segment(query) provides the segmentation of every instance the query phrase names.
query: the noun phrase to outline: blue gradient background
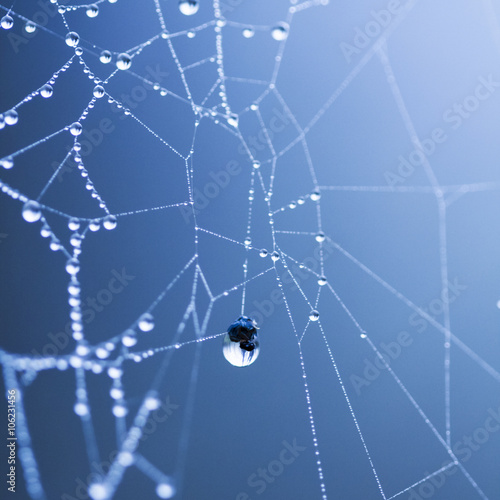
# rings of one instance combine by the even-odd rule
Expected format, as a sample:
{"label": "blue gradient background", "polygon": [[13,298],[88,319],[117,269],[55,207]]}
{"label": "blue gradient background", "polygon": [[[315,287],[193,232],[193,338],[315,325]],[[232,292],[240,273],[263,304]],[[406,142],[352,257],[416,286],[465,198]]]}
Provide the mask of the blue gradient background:
{"label": "blue gradient background", "polygon": [[[140,444],[139,452],[167,475],[182,473],[179,497],[186,499],[308,499],[321,497],[298,349],[286,308],[281,303],[260,324],[261,355],[253,366],[239,370],[224,361],[220,338],[176,350],[161,388],[161,399],[179,407]],[[420,139],[429,138],[436,127],[445,130],[446,139],[428,159],[440,184],[457,186],[486,182],[498,183],[496,189],[462,195],[448,209],[447,225],[449,277],[466,287],[451,305],[451,331],[490,365],[499,370],[499,221],[500,93],[498,89],[455,129],[445,119],[447,110],[472,95],[481,77],[500,82],[498,28],[487,1],[418,1],[387,41],[387,51],[403,97]],[[347,192],[322,190],[321,209],[324,233],[424,310],[441,294],[438,207],[433,193]],[[447,459],[447,453],[385,369],[358,394],[351,377],[360,375],[376,356],[332,294],[324,286],[318,307],[328,341],[387,498],[436,471]],[[144,311],[194,254],[194,226],[178,207],[119,218],[117,229],[87,234],[81,259],[82,298],[93,297],[109,283],[115,269],[135,278],[85,326],[88,342],[99,343],[122,332]],[[320,186],[387,186],[385,172],[396,172],[401,154],[405,159],[414,150],[378,57],[374,55],[305,137]],[[51,252],[39,233],[40,225],[23,222],[20,202],[0,195],[0,260],[1,348],[22,355],[41,351],[68,322],[66,258],[59,252]],[[443,334],[423,320],[411,319],[413,311],[336,250],[325,260],[325,273],[334,289],[378,348],[393,341],[405,330],[413,340],[390,365],[443,436],[445,431]],[[333,1],[295,14],[276,85],[301,127],[306,126],[378,38],[347,61],[341,49],[388,1],[355,2]],[[107,117],[115,128],[83,159],[95,186],[114,214],[188,200],[185,163],[132,119],[113,112],[105,99],[100,99],[83,124],[89,132]],[[381,499],[349,409],[317,324],[311,324],[302,344],[328,499]],[[88,498],[84,488],[96,468],[89,465],[81,425],[74,411],[75,370],[40,372],[24,390],[25,409],[43,485],[49,499]],[[235,136],[207,117],[198,128],[193,157],[194,185],[199,191],[232,161],[241,169],[198,216],[198,226],[240,242],[245,240],[251,165]],[[26,43],[17,43],[13,35],[24,36],[23,23],[17,16],[12,30],[0,32],[1,67],[0,110],[7,110],[49,79],[73,54],[63,41],[66,29],[56,14]],[[99,17],[90,20],[82,10],[66,14],[70,28],[81,36],[85,60],[97,77],[106,78],[112,68],[99,63],[97,47],[121,53],[161,32],[153,1],[118,0],[116,4],[101,3]],[[90,100],[94,86],[77,62],[57,80],[51,99],[37,97],[19,109],[19,124],[0,130],[1,158],[75,121]],[[452,443],[466,450],[463,440],[485,424],[491,410],[499,412],[498,382],[452,344],[451,393]],[[269,82],[279,44],[265,28],[246,40],[238,27],[223,27],[225,75]],[[133,114],[184,155],[189,151],[195,118],[188,104],[148,88],[143,99],[132,108]],[[0,179],[29,197],[36,198],[73,141],[67,132],[16,158],[15,168],[0,172]],[[161,86],[185,97],[182,83],[165,41],[157,40],[134,59],[130,72],[119,72],[105,88],[117,100],[144,85],[135,75],[151,79],[151,68],[162,75]],[[198,261],[215,296],[243,282],[244,247],[201,232]],[[191,297],[194,271],[192,266],[155,310],[156,330],[142,335],[134,351],[169,345]],[[278,159],[272,206],[277,209],[315,189],[300,143]],[[80,218],[103,216],[74,167],[51,185],[42,203]],[[117,443],[107,375],[88,374],[87,378],[94,426],[104,467]],[[500,432],[493,432],[463,463],[489,499],[500,499],[498,467]],[[227,20],[268,28],[287,18],[288,1],[243,0],[224,10]],[[124,362],[124,380],[130,423],[163,359],[158,355],[140,363]],[[247,479],[279,457],[284,440],[306,448],[260,495]],[[205,29],[194,38],[178,37],[172,41],[183,67],[216,54],[213,29]],[[309,200],[303,206],[275,215],[276,230],[317,233],[316,205]],[[214,19],[211,2],[201,0],[199,13],[189,18],[179,13],[176,1],[160,1],[168,29],[174,33]],[[221,333],[241,314],[240,289],[215,302],[206,335]],[[264,309],[278,283],[272,271],[247,284],[246,314]],[[154,498],[154,483],[132,466],[117,490],[116,499]],[[256,248],[273,248],[262,191],[256,186],[251,238]],[[480,498],[459,471],[425,498],[463,500]],[[201,103],[217,78],[216,65],[209,63],[185,72],[194,100]],[[240,112],[263,92],[264,84],[227,81],[227,95],[233,111]],[[299,261],[313,257],[317,244],[312,235],[278,234],[279,247]],[[289,282],[284,288],[298,333],[308,322],[309,306]],[[260,126],[253,113],[242,113],[239,127],[245,139],[258,136]],[[259,106],[266,124],[284,108],[272,93]],[[291,123],[272,136],[278,152],[298,136]],[[28,18],[53,4],[18,1],[13,11]],[[44,211],[58,237],[67,244],[66,219]],[[248,253],[250,277],[270,267],[271,260]],[[188,414],[190,380],[199,355],[199,368],[192,420]],[[185,465],[179,470],[179,440],[184,424],[190,429]],[[403,186],[430,186],[422,167],[417,167]],[[317,294],[316,278],[307,274],[300,287],[313,303]],[[195,308],[202,319],[209,304],[208,296],[199,282]],[[256,154],[268,179],[270,151],[265,148]],[[27,498],[22,471],[18,468],[17,498]],[[424,498],[430,487],[402,494],[396,498]],[[192,319],[180,341],[195,339]],[[71,340],[59,354],[69,354],[75,346]],[[216,106],[221,100],[214,95],[205,106]],[[6,459],[0,457],[2,478],[6,472]]]}

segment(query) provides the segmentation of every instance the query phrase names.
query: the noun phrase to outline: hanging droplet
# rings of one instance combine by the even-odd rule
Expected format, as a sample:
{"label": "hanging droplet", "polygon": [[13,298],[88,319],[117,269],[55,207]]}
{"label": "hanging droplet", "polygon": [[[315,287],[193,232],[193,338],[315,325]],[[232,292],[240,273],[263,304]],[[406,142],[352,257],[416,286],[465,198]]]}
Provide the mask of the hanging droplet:
{"label": "hanging droplet", "polygon": [[97,219],[93,219],[95,220],[90,221],[89,226],[89,230],[93,232],[95,232],[99,230],[100,228],[100,221]]}
{"label": "hanging droplet", "polygon": [[147,332],[152,331],[155,325],[153,316],[149,313],[145,313],[139,318],[138,325],[139,329],[144,332]]}
{"label": "hanging droplet", "polygon": [[176,492],[176,490],[172,483],[162,482],[157,485],[156,489],[156,493],[159,498],[164,499],[169,499],[175,496]]}
{"label": "hanging droplet", "polygon": [[325,234],[323,232],[319,232],[315,237],[316,241],[320,243],[324,242],[325,240]]}
{"label": "hanging droplet", "polygon": [[2,17],[0,21],[0,24],[3,29],[8,30],[12,28],[14,22],[12,17],[10,15],[6,15]]}
{"label": "hanging droplet", "polygon": [[16,110],[12,109],[7,111],[4,114],[4,119],[6,124],[9,125],[15,125],[18,121],[18,114]]}
{"label": "hanging droplet", "polygon": [[80,227],[80,223],[79,219],[75,218],[70,218],[68,222],[68,228],[73,231],[77,231]]}
{"label": "hanging droplet", "polygon": [[95,4],[93,4],[88,6],[86,12],[87,16],[91,18],[95,18],[99,13],[99,7]]}
{"label": "hanging droplet", "polygon": [[261,249],[259,253],[260,257],[264,258],[267,257],[268,253],[269,252],[265,249]]}
{"label": "hanging droplet", "polygon": [[238,115],[236,114],[231,114],[227,119],[228,124],[236,128],[238,127],[239,119]]}
{"label": "hanging droplet", "polygon": [[181,13],[188,16],[193,15],[197,13],[199,9],[199,4],[197,0],[181,0],[179,3],[179,9]]}
{"label": "hanging droplet", "polygon": [[120,70],[126,70],[130,68],[131,66],[131,57],[126,53],[122,53],[118,55],[116,63],[116,67]]}
{"label": "hanging droplet", "polygon": [[322,277],[318,278],[318,285],[323,286],[327,284],[327,280],[325,276],[320,276]]}
{"label": "hanging droplet", "polygon": [[106,64],[110,63],[112,59],[112,55],[110,51],[106,50],[102,51],[99,58],[101,63]]}
{"label": "hanging droplet", "polygon": [[105,92],[105,91],[104,87],[100,85],[96,85],[93,90],[93,93],[94,97],[98,98],[102,98],[104,96]]}
{"label": "hanging droplet", "polygon": [[120,404],[118,404],[113,406],[112,411],[114,416],[119,418],[124,417],[127,415],[128,411],[126,407]]}
{"label": "hanging droplet", "polygon": [[137,342],[137,340],[135,336],[135,332],[131,331],[133,333],[125,335],[122,338],[122,344],[127,347],[131,347],[135,345]]}
{"label": "hanging droplet", "polygon": [[303,205],[305,202],[305,198],[301,196],[301,198],[300,196],[297,200],[297,202],[299,205]]}
{"label": "hanging droplet", "polygon": [[255,35],[255,31],[251,28],[244,28],[242,31],[242,33],[243,37],[248,38],[246,39],[251,38]]}
{"label": "hanging droplet", "polygon": [[5,169],[10,169],[13,167],[14,163],[13,159],[10,155],[9,157],[6,157],[0,160],[0,165]]}
{"label": "hanging droplet", "polygon": [[157,409],[161,406],[161,402],[155,393],[153,392],[152,394],[148,394],[146,398],[145,397],[144,405],[149,411],[153,411]]}
{"label": "hanging droplet", "polygon": [[286,39],[288,35],[288,25],[285,23],[281,23],[279,24],[273,28],[271,32],[272,38],[278,41],[282,41]]}
{"label": "hanging droplet", "polygon": [[51,85],[47,84],[45,84],[40,90],[40,95],[44,98],[48,98],[52,96],[53,94],[53,89]]}
{"label": "hanging droplet", "polygon": [[291,209],[295,209],[297,206],[296,202],[290,202],[288,206]]}
{"label": "hanging droplet", "polygon": [[273,251],[271,255],[271,259],[275,262],[279,260],[280,258],[280,256],[278,252],[277,251]]}
{"label": "hanging droplet", "polygon": [[71,258],[67,261],[66,266],[66,270],[69,274],[73,276],[77,274],[80,270],[80,266],[78,260],[74,258]]}
{"label": "hanging droplet", "polygon": [[49,226],[44,224],[40,230],[40,234],[43,238],[47,238],[53,235],[52,234],[52,233]]}
{"label": "hanging droplet", "polygon": [[318,321],[319,319],[319,312],[316,310],[311,310],[310,314],[309,315],[309,319],[312,321]]}
{"label": "hanging droplet", "polygon": [[256,161],[253,161],[252,165],[254,169],[259,169],[261,165],[260,161],[254,160]]}
{"label": "hanging droplet", "polygon": [[22,211],[22,216],[24,220],[31,223],[40,220],[41,216],[41,208],[39,203],[33,200],[30,200],[24,204]]}
{"label": "hanging droplet", "polygon": [[82,126],[79,122],[75,122],[71,124],[69,129],[70,133],[74,136],[78,136],[81,134],[82,130]]}
{"label": "hanging droplet", "polygon": [[104,228],[108,230],[112,230],[116,228],[117,224],[117,220],[116,216],[112,215],[107,215],[103,220],[103,224]]}
{"label": "hanging droplet", "polygon": [[25,26],[25,31],[30,34],[35,32],[36,30],[36,25],[32,21],[28,21]]}
{"label": "hanging droplet", "polygon": [[71,47],[77,47],[77,46],[79,43],[79,35],[75,32],[70,32],[66,35],[65,40],[66,44]]}
{"label": "hanging droplet", "polygon": [[250,247],[250,246],[252,242],[251,238],[250,237],[246,237],[244,241],[244,243],[246,247]]}
{"label": "hanging droplet", "polygon": [[87,404],[82,402],[79,402],[74,405],[74,412],[79,416],[85,416],[89,414],[89,408]]}
{"label": "hanging droplet", "polygon": [[97,483],[97,482],[89,485],[88,489],[88,493],[89,497],[93,500],[105,500],[109,499],[110,495],[108,486],[102,483]]}
{"label": "hanging droplet", "polygon": [[310,198],[313,201],[319,201],[321,197],[321,194],[319,190],[316,190],[311,193]]}

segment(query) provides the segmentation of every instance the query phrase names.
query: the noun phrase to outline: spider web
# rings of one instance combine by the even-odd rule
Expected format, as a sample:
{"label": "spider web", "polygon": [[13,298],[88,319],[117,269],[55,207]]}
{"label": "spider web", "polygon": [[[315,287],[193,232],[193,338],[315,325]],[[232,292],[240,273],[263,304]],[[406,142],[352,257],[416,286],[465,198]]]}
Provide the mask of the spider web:
{"label": "spider web", "polygon": [[[181,13],[177,2],[160,0],[99,2],[72,6],[57,1],[1,6],[14,25],[2,20],[2,203],[1,252],[3,346],[0,352],[5,393],[15,389],[15,435],[15,484],[16,493],[33,498],[222,498],[499,498],[499,481],[490,465],[498,456],[498,264],[498,96],[500,37],[493,3],[396,1],[349,7],[325,0],[279,2],[201,1],[193,16]],[[260,326],[261,353],[254,365],[238,370],[222,358],[222,336],[239,314],[255,318]]]}

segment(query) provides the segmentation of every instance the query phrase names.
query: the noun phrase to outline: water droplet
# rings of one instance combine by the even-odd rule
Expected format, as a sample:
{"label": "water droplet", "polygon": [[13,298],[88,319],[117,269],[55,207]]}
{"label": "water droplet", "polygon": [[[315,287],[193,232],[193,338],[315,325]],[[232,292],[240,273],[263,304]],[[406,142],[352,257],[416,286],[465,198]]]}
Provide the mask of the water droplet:
{"label": "water droplet", "polygon": [[277,251],[273,251],[271,255],[271,259],[275,262],[279,260],[280,258],[280,256],[278,252]]}
{"label": "water droplet", "polygon": [[45,225],[44,224],[40,230],[40,234],[43,238],[47,238],[51,236],[52,234],[51,230],[50,230],[49,226]]}
{"label": "water droplet", "polygon": [[70,244],[75,248],[79,248],[81,247],[82,237],[81,235],[77,233],[73,233],[70,238]]}
{"label": "water droplet", "polygon": [[285,23],[281,23],[277,25],[277,26],[273,28],[271,32],[272,38],[278,41],[282,41],[286,39],[288,35],[288,25]]}
{"label": "water droplet", "polygon": [[105,88],[100,85],[96,85],[93,90],[93,93],[94,97],[98,98],[102,98],[103,97],[105,93]]}
{"label": "water droplet", "polygon": [[191,39],[195,37],[196,35],[196,33],[192,31],[188,31],[186,35],[187,35],[187,37]]}
{"label": "water droplet", "polygon": [[80,223],[79,219],[75,218],[70,218],[68,222],[68,228],[73,231],[77,231],[80,227]]}
{"label": "water droplet", "polygon": [[265,249],[261,249],[259,253],[260,257],[264,258],[267,257],[268,253],[269,252]]}
{"label": "water droplet", "polygon": [[131,57],[126,53],[122,53],[118,55],[116,63],[116,67],[120,70],[126,70],[130,68],[131,66]]}
{"label": "water droplet", "polygon": [[81,289],[78,283],[72,281],[68,286],[68,293],[71,295],[76,297],[80,295]]}
{"label": "water droplet", "polygon": [[93,500],[105,500],[109,498],[109,491],[108,486],[102,483],[94,483],[89,485],[88,489],[88,493],[89,497]]}
{"label": "water droplet", "polygon": [[323,286],[327,284],[327,280],[325,276],[320,276],[322,277],[318,278],[318,284],[321,286]]}
{"label": "water droplet", "polygon": [[79,43],[79,35],[75,32],[70,32],[66,35],[65,40],[66,44],[71,47],[77,47],[77,46]]}
{"label": "water droplet", "polygon": [[251,38],[255,35],[255,31],[251,28],[244,28],[242,32],[243,37],[247,38]]}
{"label": "water droplet", "polygon": [[80,416],[85,416],[89,414],[89,408],[87,404],[85,403],[79,402],[74,405],[74,413]]}
{"label": "water droplet", "polygon": [[77,56],[81,56],[83,53],[83,49],[81,47],[77,47],[75,50],[75,53]]}
{"label": "water droplet", "polygon": [[199,9],[199,4],[197,0],[181,0],[179,3],[179,9],[181,13],[188,16],[193,15],[197,13]]}
{"label": "water droplet", "polygon": [[321,196],[321,194],[319,190],[316,190],[311,193],[310,198],[312,201],[316,201],[320,200]]}
{"label": "water droplet", "polygon": [[159,483],[156,488],[156,493],[159,498],[164,499],[169,499],[173,497],[175,495],[176,491],[173,485],[169,483]]}
{"label": "water droplet", "polygon": [[67,261],[66,266],[66,271],[71,275],[75,275],[79,272],[80,266],[78,260],[74,258],[71,258]]}
{"label": "water droplet", "polygon": [[100,221],[97,219],[93,219],[95,220],[90,221],[89,226],[89,230],[93,232],[95,232],[99,230],[100,228]]}
{"label": "water droplet", "polygon": [[2,17],[0,21],[0,24],[3,29],[8,30],[12,28],[14,22],[12,17],[10,15],[6,15]]}
{"label": "water droplet", "polygon": [[256,161],[253,161],[252,165],[254,169],[259,169],[261,165],[260,161],[254,160]]}
{"label": "water droplet", "polygon": [[246,237],[244,241],[245,246],[248,247],[251,245],[252,241],[250,237]]}
{"label": "water droplet", "polygon": [[153,316],[149,313],[145,313],[139,318],[138,325],[139,329],[144,332],[147,332],[152,331],[155,325]]}
{"label": "water droplet", "polygon": [[88,6],[86,12],[87,16],[91,18],[95,18],[99,13],[99,7],[95,4],[93,4]]}
{"label": "water droplet", "polygon": [[159,408],[161,404],[161,403],[157,396],[153,395],[149,395],[151,396],[146,397],[144,404],[144,405],[148,410],[153,411]]}
{"label": "water droplet", "polygon": [[35,32],[36,30],[36,26],[34,22],[28,21],[25,26],[25,31],[30,34]]}
{"label": "water droplet", "polygon": [[295,209],[297,206],[298,205],[294,202],[290,202],[292,203],[289,203],[288,207],[291,209]]}
{"label": "water droplet", "polygon": [[0,165],[5,169],[9,169],[13,167],[14,163],[13,158],[10,156],[0,160]]}
{"label": "water droplet", "polygon": [[110,391],[110,395],[112,399],[117,400],[122,399],[124,396],[124,391],[120,388],[116,387],[112,387]]}
{"label": "water droplet", "polygon": [[128,412],[127,408],[125,406],[118,404],[119,405],[114,405],[112,411],[115,417],[121,418],[126,416]]}
{"label": "water droplet", "polygon": [[15,125],[18,121],[18,114],[16,110],[12,109],[7,111],[4,114],[4,119],[6,124],[9,125]]}
{"label": "water droplet", "polygon": [[363,333],[359,335],[361,336],[360,337],[363,339],[367,338],[367,335]]}
{"label": "water droplet", "polygon": [[300,197],[297,199],[297,203],[300,205],[303,205],[305,203],[305,199],[304,197]]}
{"label": "water droplet", "polygon": [[53,94],[53,89],[51,85],[47,84],[45,84],[40,90],[40,95],[44,98],[48,98],[52,96]]}
{"label": "water droplet", "polygon": [[106,64],[110,63],[112,59],[112,55],[110,51],[106,50],[105,50],[103,51],[102,51],[99,58],[101,62],[101,63]]}
{"label": "water droplet", "polygon": [[108,230],[112,230],[116,228],[117,224],[117,218],[113,215],[109,215],[104,218],[103,223],[104,228]]}
{"label": "water droplet", "polygon": [[106,349],[102,347],[98,347],[95,352],[97,357],[100,359],[104,359],[108,358],[110,353]]}
{"label": "water droplet", "polygon": [[137,342],[137,340],[135,336],[133,335],[124,335],[122,338],[122,344],[127,347],[131,347],[135,345]]}
{"label": "water droplet", "polygon": [[238,128],[239,118],[237,114],[236,114],[231,114],[227,119],[228,124],[236,128],[237,126]]}
{"label": "water droplet", "polygon": [[315,237],[316,241],[320,243],[324,242],[325,240],[325,234],[323,232],[319,232]]}
{"label": "water droplet", "polygon": [[309,315],[309,319],[312,321],[318,321],[319,319],[319,312],[316,310],[311,310],[310,314]]}
{"label": "water droplet", "polygon": [[121,377],[123,372],[122,371],[121,369],[115,366],[111,366],[113,367],[109,367],[107,372],[109,377],[113,379],[117,379]]}
{"label": "water droplet", "polygon": [[70,133],[74,136],[78,136],[81,134],[82,130],[82,126],[79,122],[75,122],[71,124],[69,129]]}
{"label": "water droplet", "polygon": [[40,220],[41,216],[41,208],[39,203],[33,200],[30,200],[24,204],[22,211],[22,216],[24,220],[31,223]]}

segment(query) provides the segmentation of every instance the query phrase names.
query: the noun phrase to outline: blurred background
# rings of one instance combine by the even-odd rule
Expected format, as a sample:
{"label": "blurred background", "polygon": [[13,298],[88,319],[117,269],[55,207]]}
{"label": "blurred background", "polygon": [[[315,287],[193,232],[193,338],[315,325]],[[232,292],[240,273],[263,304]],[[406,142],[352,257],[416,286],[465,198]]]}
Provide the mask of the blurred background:
{"label": "blurred background", "polygon": [[[44,493],[31,491],[31,497],[68,500],[89,498],[88,485],[103,479],[156,376],[160,407],[150,413],[136,452],[156,469],[139,461],[127,468],[112,498],[121,499],[170,497],[186,499],[306,499],[326,497],[348,499],[500,499],[499,307],[500,115],[500,8],[490,1],[377,0],[368,2],[231,0],[194,2],[117,0],[96,2],[98,7],[41,0],[0,5],[13,22],[1,20],[0,112],[16,109],[19,121],[0,130],[0,182],[0,286],[3,393],[10,388],[13,372],[23,397],[16,414],[25,416]],[[84,370],[74,368],[77,343],[72,336],[65,252],[49,248],[55,239],[71,252],[69,217],[77,218],[85,235],[79,256],[83,327],[89,353],[80,355]],[[244,288],[244,313],[259,322],[260,356],[250,367],[234,368],[222,357],[222,334],[241,314]],[[94,459],[74,407],[78,375],[84,374],[99,460]],[[41,237],[42,223],[22,220],[22,197],[35,200],[47,186],[40,201],[50,237]],[[124,418],[113,415],[117,383],[106,372],[112,363],[122,369]],[[115,230],[88,231],[88,221],[106,216],[99,199],[118,220]],[[74,137],[65,128],[78,120],[84,128],[78,139],[84,170],[75,162]],[[17,462],[17,497],[30,498],[25,482],[26,471]],[[450,451],[439,438],[446,439],[446,374],[449,378]],[[154,330],[142,332],[136,322],[148,310],[154,317]],[[452,334],[449,372],[444,368],[447,324]],[[69,30],[78,34],[81,56],[64,41]],[[80,119],[92,98],[97,80],[106,91]],[[131,68],[117,71],[116,62],[122,52],[131,56]],[[36,92],[57,73],[49,98]],[[377,348],[406,390],[406,394],[369,344]],[[455,465],[425,481],[421,480],[450,463],[451,456],[470,476]],[[361,431],[383,493],[379,487],[356,425]],[[434,433],[409,398],[408,393],[434,426]],[[7,451],[2,452],[0,471],[8,473]],[[172,492],[156,488],[168,479]],[[319,321],[310,321],[311,309],[319,311]],[[179,350],[157,350],[179,342]],[[49,370],[34,361],[49,360]]]}

